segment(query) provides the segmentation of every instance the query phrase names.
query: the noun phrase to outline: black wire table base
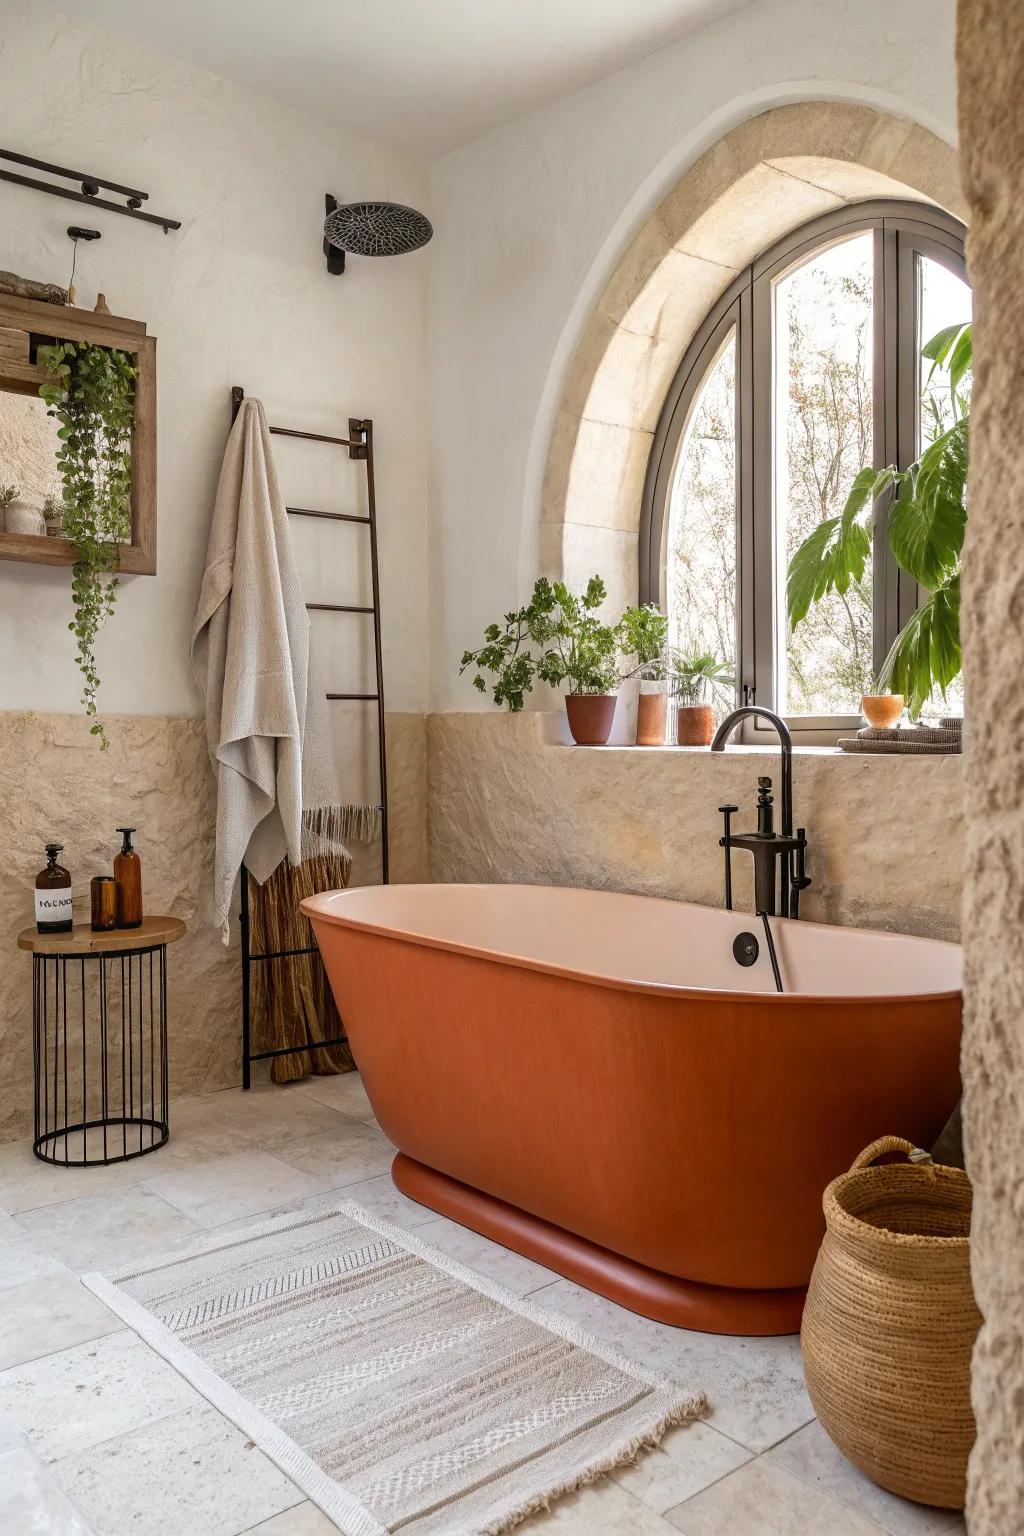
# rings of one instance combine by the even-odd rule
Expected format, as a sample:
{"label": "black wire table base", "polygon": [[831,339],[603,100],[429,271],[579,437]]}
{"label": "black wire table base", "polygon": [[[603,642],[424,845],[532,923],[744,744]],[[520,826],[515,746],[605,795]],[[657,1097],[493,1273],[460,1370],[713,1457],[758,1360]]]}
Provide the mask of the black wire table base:
{"label": "black wire table base", "polygon": [[168,1093],[166,945],[75,954],[34,953],[33,969],[35,1156],[46,1162],[70,1168],[114,1163],[145,1155],[165,1144],[169,1138]]}

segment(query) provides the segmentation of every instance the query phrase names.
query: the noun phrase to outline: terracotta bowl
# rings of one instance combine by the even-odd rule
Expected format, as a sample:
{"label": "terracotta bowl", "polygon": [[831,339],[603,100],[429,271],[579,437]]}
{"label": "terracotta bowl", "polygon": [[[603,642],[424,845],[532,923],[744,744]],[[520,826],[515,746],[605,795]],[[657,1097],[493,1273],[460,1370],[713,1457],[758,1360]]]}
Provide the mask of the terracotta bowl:
{"label": "terracotta bowl", "polygon": [[904,710],[905,700],[903,695],[893,694],[884,694],[878,695],[864,694],[861,703],[862,714],[870,726],[877,728],[893,728],[899,723]]}

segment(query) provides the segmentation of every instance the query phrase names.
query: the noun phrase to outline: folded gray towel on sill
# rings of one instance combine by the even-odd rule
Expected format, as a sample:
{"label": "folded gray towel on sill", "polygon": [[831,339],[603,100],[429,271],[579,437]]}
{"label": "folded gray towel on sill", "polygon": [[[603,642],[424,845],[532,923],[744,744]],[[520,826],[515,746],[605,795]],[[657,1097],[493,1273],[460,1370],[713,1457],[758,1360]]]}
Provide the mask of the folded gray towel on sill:
{"label": "folded gray towel on sill", "polygon": [[902,727],[888,728],[866,727],[857,730],[857,739],[872,741],[883,741],[935,743],[953,743],[958,744],[962,742],[962,733],[956,730],[922,725],[911,725]]}
{"label": "folded gray towel on sill", "polygon": [[882,755],[960,755],[963,749],[959,740],[930,740],[917,737],[911,732],[900,732],[895,731],[881,733],[887,739],[867,738],[862,735],[849,738],[839,738],[838,748],[844,752]]}

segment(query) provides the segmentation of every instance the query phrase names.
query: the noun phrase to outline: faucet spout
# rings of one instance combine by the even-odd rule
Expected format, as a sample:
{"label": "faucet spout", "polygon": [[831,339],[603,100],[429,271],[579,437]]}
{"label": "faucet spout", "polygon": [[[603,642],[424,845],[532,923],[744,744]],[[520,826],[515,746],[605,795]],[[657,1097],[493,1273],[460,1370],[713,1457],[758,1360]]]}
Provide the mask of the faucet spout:
{"label": "faucet spout", "polygon": [[722,752],[735,729],[747,717],[757,717],[765,719],[774,727],[779,738],[782,764],[782,802],[781,807],[782,835],[788,837],[793,833],[792,756],[792,741],[790,731],[784,720],[774,712],[759,706],[743,706],[731,712],[719,727],[711,744],[711,752]]}

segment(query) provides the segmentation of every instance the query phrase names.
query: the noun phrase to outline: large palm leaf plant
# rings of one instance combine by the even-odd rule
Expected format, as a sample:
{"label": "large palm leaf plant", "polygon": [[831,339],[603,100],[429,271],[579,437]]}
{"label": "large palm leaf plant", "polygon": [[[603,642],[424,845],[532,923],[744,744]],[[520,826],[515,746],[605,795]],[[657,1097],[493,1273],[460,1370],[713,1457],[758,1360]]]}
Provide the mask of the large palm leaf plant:
{"label": "large palm leaf plant", "polygon": [[949,411],[944,411],[929,397],[934,436],[908,470],[863,468],[856,476],[841,513],[820,523],[795,552],[787,573],[787,603],[790,626],[795,629],[814,604],[833,591],[844,595],[851,584],[862,581],[872,548],[872,529],[877,499],[891,490],[897,493],[887,516],[886,533],[897,564],[929,594],[895,640],[879,675],[879,687],[904,694],[914,719],[937,690],[944,693],[961,672],[960,615],[960,563],[967,518],[966,489],[969,453],[970,375],[972,360],[972,331],[969,323],[943,329],[922,348],[922,356],[931,363],[929,382],[937,371],[949,372]]}

